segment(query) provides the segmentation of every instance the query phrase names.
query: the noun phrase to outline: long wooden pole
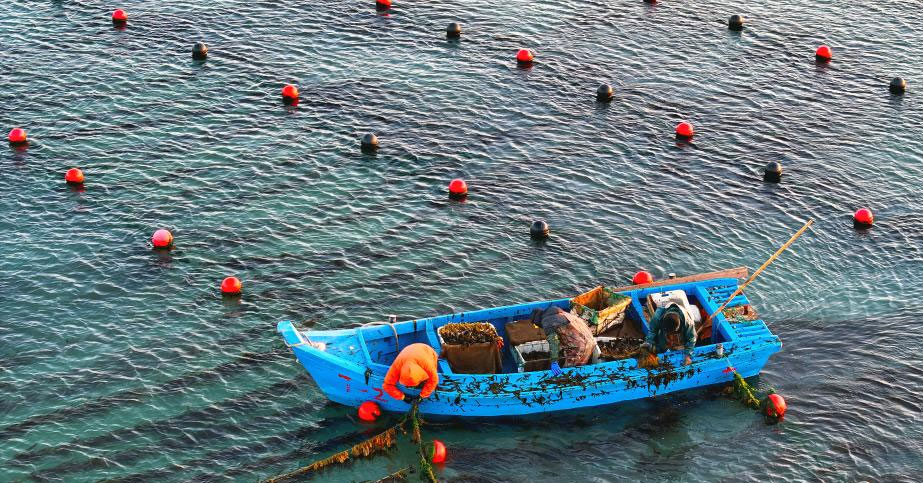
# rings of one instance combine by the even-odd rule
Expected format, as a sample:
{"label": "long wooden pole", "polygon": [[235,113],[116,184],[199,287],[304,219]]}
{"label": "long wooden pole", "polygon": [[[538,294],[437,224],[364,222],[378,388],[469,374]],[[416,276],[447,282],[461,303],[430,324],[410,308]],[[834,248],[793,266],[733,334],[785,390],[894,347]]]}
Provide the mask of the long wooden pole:
{"label": "long wooden pole", "polygon": [[783,245],[761,266],[750,276],[748,280],[741,285],[715,312],[708,316],[702,325],[706,325],[732,301],[737,296],[766,268],[783,252],[813,224],[813,219],[809,219],[801,229],[800,229]]}
{"label": "long wooden pole", "polygon": [[660,286],[694,282],[720,278],[730,278],[743,279],[748,277],[748,269],[742,266],[736,268],[725,270],[694,275],[670,279],[665,279],[645,284],[623,286],[611,289],[614,292],[622,292]]}

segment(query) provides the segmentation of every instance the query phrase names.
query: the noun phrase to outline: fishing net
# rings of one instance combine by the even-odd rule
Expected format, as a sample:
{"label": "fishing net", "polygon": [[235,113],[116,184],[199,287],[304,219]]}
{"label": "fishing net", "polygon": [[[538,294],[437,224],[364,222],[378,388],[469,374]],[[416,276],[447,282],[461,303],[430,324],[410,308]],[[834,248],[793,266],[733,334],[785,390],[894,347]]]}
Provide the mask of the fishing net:
{"label": "fishing net", "polygon": [[[408,413],[403,416],[394,426],[348,449],[293,471],[264,480],[263,483],[276,483],[288,480],[297,476],[306,475],[320,471],[332,465],[345,464],[356,458],[366,458],[381,452],[385,452],[397,443],[397,431],[406,434],[405,424],[410,420],[411,426],[411,440],[417,444],[420,459],[421,479],[434,483],[437,481],[423,444],[421,428],[422,421],[418,413],[418,406],[419,402],[415,402]],[[399,481],[404,479],[409,468],[387,476],[382,481]]]}
{"label": "fishing net", "polygon": [[758,316],[754,308],[749,305],[742,305],[734,307],[730,307],[723,309],[721,313],[723,314],[728,322],[733,324],[750,321],[757,320]]}

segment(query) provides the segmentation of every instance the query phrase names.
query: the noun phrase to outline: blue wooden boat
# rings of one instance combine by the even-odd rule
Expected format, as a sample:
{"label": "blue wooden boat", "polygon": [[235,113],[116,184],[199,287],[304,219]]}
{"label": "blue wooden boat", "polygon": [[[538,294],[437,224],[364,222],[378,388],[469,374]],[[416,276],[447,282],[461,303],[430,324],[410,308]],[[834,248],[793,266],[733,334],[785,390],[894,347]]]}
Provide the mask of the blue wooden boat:
{"label": "blue wooden boat", "polygon": [[[504,374],[481,375],[453,373],[446,360],[439,360],[439,383],[435,392],[419,405],[424,414],[481,417],[520,415],[590,407],[649,397],[688,389],[729,382],[733,379],[732,367],[744,377],[757,375],[771,355],[781,350],[781,342],[762,321],[735,317],[730,321],[723,313],[715,316],[711,340],[698,341],[691,366],[682,366],[682,351],[669,351],[660,357],[665,363],[660,369],[641,369],[633,358],[563,369],[563,375],[553,376],[549,371],[517,372],[508,350],[503,351]],[[437,329],[444,324],[458,322],[490,322],[506,340],[505,323],[529,317],[533,309],[555,305],[569,311],[570,298],[521,304],[387,324],[346,329],[300,331],[289,321],[278,322],[277,330],[329,400],[355,407],[366,401],[376,401],[384,410],[404,412],[410,405],[384,394],[381,388],[385,374],[400,349],[421,341],[441,352]],[[649,294],[679,289],[708,313],[714,312],[738,287],[738,278],[746,277],[746,268],[699,275],[616,289],[632,299],[626,318],[640,324],[645,333],[649,330],[643,307]],[[746,296],[741,293],[727,307],[750,307]],[[415,389],[403,389],[410,394],[416,394]]]}

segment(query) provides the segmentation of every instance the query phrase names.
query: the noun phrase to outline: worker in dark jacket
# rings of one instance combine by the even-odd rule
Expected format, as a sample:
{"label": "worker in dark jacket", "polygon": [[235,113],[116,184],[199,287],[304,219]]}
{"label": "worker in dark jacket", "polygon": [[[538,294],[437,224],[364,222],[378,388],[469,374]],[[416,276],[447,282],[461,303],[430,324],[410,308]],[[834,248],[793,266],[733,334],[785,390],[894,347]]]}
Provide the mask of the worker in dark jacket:
{"label": "worker in dark jacket", "polygon": [[691,358],[696,344],[696,336],[695,325],[692,318],[686,310],[674,303],[670,303],[667,307],[657,308],[650,322],[650,330],[646,337],[645,342],[641,344],[641,349],[651,352],[660,353],[666,351],[668,347],[680,348],[685,352],[684,365],[688,365],[692,362]]}
{"label": "worker in dark jacket", "polygon": [[533,311],[532,318],[534,324],[540,326],[543,330],[549,343],[552,374],[556,376],[562,373],[558,360],[562,354],[564,358],[564,367],[575,367],[587,364],[591,358],[595,344],[595,339],[585,321],[579,317],[569,313],[556,306],[551,306],[543,311],[539,309]]}

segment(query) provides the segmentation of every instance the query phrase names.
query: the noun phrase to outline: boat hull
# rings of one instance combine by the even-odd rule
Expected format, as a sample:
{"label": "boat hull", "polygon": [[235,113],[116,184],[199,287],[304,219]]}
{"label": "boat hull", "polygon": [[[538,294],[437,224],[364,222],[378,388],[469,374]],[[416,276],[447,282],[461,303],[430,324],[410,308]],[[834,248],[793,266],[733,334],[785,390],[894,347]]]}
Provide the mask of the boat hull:
{"label": "boat hull", "polygon": [[[435,392],[420,404],[421,413],[433,415],[476,417],[502,417],[561,411],[598,406],[645,398],[732,381],[735,370],[744,377],[756,376],[782,344],[760,319],[731,325],[719,315],[723,342],[695,348],[690,366],[682,366],[684,354],[678,350],[661,354],[662,366],[655,370],[640,369],[634,358],[564,369],[560,376],[554,376],[548,371],[484,375],[454,374],[442,360],[439,383]],[[370,349],[359,328],[330,331],[310,331],[310,340],[289,322],[280,322],[278,329],[299,361],[330,400],[349,406],[357,406],[366,401],[375,401],[386,411],[405,412],[410,406],[384,393],[381,388],[387,365],[379,363],[370,354],[381,353],[381,345]],[[432,339],[435,326],[454,321],[515,319],[537,307],[568,304],[566,298],[422,320],[395,324],[394,328],[378,327],[367,331],[381,331],[378,336],[404,331],[402,342],[411,334],[428,334]],[[717,295],[709,299],[709,292],[699,292],[706,308],[716,305]],[[403,388],[406,393],[415,394],[416,390]],[[745,297],[733,305],[746,304]],[[685,287],[695,293],[697,286]],[[434,340],[430,343],[438,349],[438,342]]]}

